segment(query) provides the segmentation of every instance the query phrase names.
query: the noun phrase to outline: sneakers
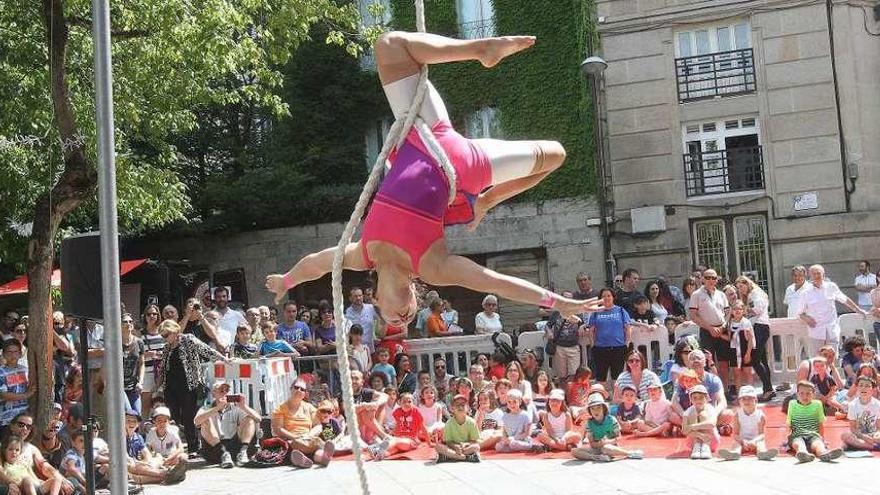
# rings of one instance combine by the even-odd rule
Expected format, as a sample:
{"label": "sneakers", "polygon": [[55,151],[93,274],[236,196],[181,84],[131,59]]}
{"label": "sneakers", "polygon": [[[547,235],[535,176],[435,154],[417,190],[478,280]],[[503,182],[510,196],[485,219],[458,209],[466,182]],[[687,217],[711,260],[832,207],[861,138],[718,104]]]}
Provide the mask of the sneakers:
{"label": "sneakers", "polygon": [[233,463],[231,454],[224,450],[222,454],[221,453],[220,467],[224,469],[230,469],[234,467],[234,463]]}
{"label": "sneakers", "polygon": [[545,453],[549,451],[549,448],[544,445],[539,443],[540,444],[535,444],[530,448],[530,452],[534,454],[540,454]]}
{"label": "sneakers", "polygon": [[474,453],[466,456],[465,459],[466,462],[477,463],[479,463],[481,460],[479,453]]}
{"label": "sneakers", "polygon": [[759,460],[763,460],[767,461],[772,460],[779,455],[779,449],[772,448],[765,451],[759,452],[757,453],[757,457]]}
{"label": "sneakers", "polygon": [[235,465],[239,467],[243,467],[249,463],[249,458],[247,452],[247,446],[243,446],[239,452],[236,457]]}
{"label": "sneakers", "polygon": [[739,452],[733,451],[726,449],[719,449],[718,453],[721,458],[728,461],[737,460],[741,459],[741,455]]}
{"label": "sneakers", "polygon": [[313,466],[313,461],[307,457],[304,453],[295,449],[290,452],[290,461],[293,466],[303,469],[307,469]]}
{"label": "sneakers", "polygon": [[842,449],[834,449],[826,452],[819,456],[820,460],[824,462],[830,462],[841,457],[843,453]]}
{"label": "sneakers", "polygon": [[712,454],[711,449],[709,444],[703,443],[702,446],[702,455],[701,459],[707,460],[712,458]]}
{"label": "sneakers", "polygon": [[376,460],[383,460],[387,454],[387,451],[390,446],[390,442],[387,437],[380,442],[375,443],[367,448],[372,457]]}
{"label": "sneakers", "polygon": [[693,461],[694,460],[702,459],[702,442],[695,442],[692,448],[692,451],[690,457]]}
{"label": "sneakers", "polygon": [[636,449],[629,451],[629,452],[627,456],[628,459],[632,459],[639,460],[644,458],[644,454],[642,450]]}
{"label": "sneakers", "polygon": [[799,451],[796,455],[796,457],[800,463],[807,463],[812,461],[816,458],[815,457],[814,455],[808,452],[803,451]]}
{"label": "sneakers", "polygon": [[185,459],[181,458],[178,463],[169,470],[166,474],[163,484],[167,485],[171,485],[180,483],[185,480],[188,463]]}
{"label": "sneakers", "polygon": [[438,453],[435,463],[438,464],[446,462],[451,462],[451,459],[444,455]]}
{"label": "sneakers", "polygon": [[335,444],[331,441],[326,441],[322,447],[323,454],[320,459],[316,458],[315,460],[320,466],[327,467],[331,461],[333,456],[335,453]]}

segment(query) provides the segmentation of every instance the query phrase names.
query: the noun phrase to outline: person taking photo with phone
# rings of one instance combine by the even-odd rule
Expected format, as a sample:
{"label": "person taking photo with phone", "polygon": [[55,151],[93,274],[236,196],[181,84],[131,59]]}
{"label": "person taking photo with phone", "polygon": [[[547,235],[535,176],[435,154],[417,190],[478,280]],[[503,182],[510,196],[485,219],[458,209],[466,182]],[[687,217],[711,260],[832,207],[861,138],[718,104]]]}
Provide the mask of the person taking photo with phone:
{"label": "person taking photo with phone", "polygon": [[[202,446],[201,454],[209,464],[219,464],[221,468],[228,469],[235,465],[242,467],[249,462],[247,450],[254,440],[256,428],[261,419],[260,415],[246,404],[242,395],[230,395],[230,384],[222,381],[213,382],[211,394],[212,398],[211,404],[201,408],[194,418],[194,423],[199,430]],[[236,461],[233,465],[233,455]]]}

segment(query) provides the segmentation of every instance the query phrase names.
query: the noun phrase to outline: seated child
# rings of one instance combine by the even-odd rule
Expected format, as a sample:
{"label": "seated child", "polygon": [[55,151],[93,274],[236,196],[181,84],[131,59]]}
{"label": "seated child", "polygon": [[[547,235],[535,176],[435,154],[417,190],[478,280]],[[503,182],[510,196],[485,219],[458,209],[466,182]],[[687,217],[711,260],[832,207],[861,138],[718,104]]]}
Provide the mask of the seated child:
{"label": "seated child", "polygon": [[501,422],[503,430],[503,438],[495,445],[495,450],[499,452],[518,452],[531,450],[533,446],[530,433],[532,424],[531,419],[523,407],[522,393],[517,389],[512,389],[507,391],[506,395],[507,411],[503,414]]}
{"label": "seated child", "polygon": [[865,376],[857,376],[856,381],[858,397],[850,402],[848,406],[847,418],[849,421],[850,431],[843,433],[840,439],[850,448],[856,450],[880,450],[880,401],[874,395],[876,388],[876,383],[873,378]]}
{"label": "seated child", "polygon": [[429,435],[428,437],[423,439],[429,441],[442,441],[442,432],[445,426],[443,419],[443,408],[442,404],[436,401],[437,390],[433,385],[429,384],[420,390],[419,403],[417,407],[424,421],[426,429]]}
{"label": "seated child", "polygon": [[644,420],[639,423],[634,434],[637,437],[653,437],[666,435],[672,432],[671,431],[674,416],[676,424],[681,424],[681,418],[672,411],[671,403],[666,397],[664,393],[662,384],[658,378],[654,378],[647,388],[649,400],[644,403]]}
{"label": "seated child", "polygon": [[389,397],[384,407],[384,411],[382,415],[382,426],[387,431],[393,431],[395,428],[395,420],[393,415],[394,411],[398,406],[398,388],[391,386],[387,386],[382,390]]}
{"label": "seated child", "polygon": [[66,453],[61,463],[60,470],[62,474],[73,486],[76,493],[86,493],[85,465],[84,454],[84,432],[81,430],[73,430],[70,435],[71,448]]}
{"label": "seated child", "polygon": [[685,412],[682,418],[682,431],[688,439],[688,445],[692,450],[690,459],[711,459],[711,452],[717,451],[720,441],[720,436],[716,427],[717,413],[709,402],[708,392],[705,386],[698,384],[690,389],[688,393],[691,405]]}
{"label": "seated child", "polygon": [[254,359],[259,357],[259,349],[255,344],[251,342],[252,330],[248,325],[239,325],[236,330],[235,342],[233,343],[232,350],[232,356],[236,358],[245,359]]}
{"label": "seated child", "polygon": [[22,438],[8,433],[0,446],[0,467],[6,476],[12,482],[10,491],[17,489],[24,495],[59,495],[61,488],[61,479],[52,477],[45,481],[40,480],[36,475],[30,465],[22,462],[17,462],[24,446]]}
{"label": "seated child", "polygon": [[592,372],[590,368],[585,366],[580,366],[577,369],[572,380],[568,386],[566,395],[568,404],[572,409],[573,416],[577,416],[581,409],[585,409],[588,399],[592,376]]}
{"label": "seated child", "polygon": [[738,397],[739,408],[736,413],[733,423],[735,447],[731,449],[721,449],[717,452],[725,460],[738,460],[743,452],[755,452],[758,460],[771,460],[778,455],[778,449],[766,449],[764,432],[766,421],[763,411],[757,408],[758,393],[753,386],[747,385],[739,388]]}
{"label": "seated child", "polygon": [[336,443],[340,441],[343,436],[344,430],[343,426],[333,415],[335,410],[335,406],[333,402],[329,400],[323,400],[318,404],[316,412],[317,423],[308,434],[321,439],[324,443],[314,454],[314,462],[325,467],[329,464],[336,451]]}
{"label": "seated child", "polygon": [[640,459],[644,456],[641,450],[626,450],[617,445],[620,434],[620,428],[616,419],[609,414],[609,408],[604,397],[599,393],[594,393],[589,396],[587,407],[590,415],[587,425],[588,432],[584,439],[586,445],[572,449],[572,453],[575,458],[582,460],[590,460],[598,462],[610,462],[614,456],[622,456],[632,459]]}
{"label": "seated child", "polygon": [[477,394],[477,409],[474,415],[475,421],[480,431],[480,446],[481,450],[494,450],[495,445],[503,438],[503,431],[501,427],[501,422],[504,412],[501,408],[497,407],[494,393],[488,389],[484,389]]}
{"label": "seated child", "polygon": [[817,456],[823,461],[827,462],[840,457],[843,453],[841,449],[828,450],[822,438],[825,415],[823,406],[821,401],[814,399],[815,385],[809,381],[799,381],[796,387],[797,399],[789,403],[787,415],[787,422],[789,429],[788,441],[791,448],[800,462],[811,462]]}
{"label": "seated child", "polygon": [[164,406],[160,406],[153,409],[152,417],[155,427],[148,432],[146,438],[146,443],[153,456],[163,466],[173,466],[181,462],[187,463],[187,456],[184,450],[182,442],[179,436],[179,431],[178,427],[174,425],[170,425],[171,415],[170,410]]}
{"label": "seated child", "polygon": [[687,409],[691,407],[691,401],[688,392],[689,390],[700,383],[697,375],[695,371],[691,369],[684,369],[678,374],[677,384],[674,389],[671,401],[672,414],[669,418],[673,425],[673,435],[682,425],[682,419]]}
{"label": "seated child", "polygon": [[475,420],[468,416],[469,408],[469,398],[464,395],[456,395],[452,401],[452,416],[445,424],[442,444],[437,442],[436,449],[438,454],[437,462],[457,461],[480,462],[479,452],[480,448],[480,435]]}
{"label": "seated child", "polygon": [[395,424],[395,428],[391,430],[392,436],[389,440],[388,454],[411,451],[418,447],[420,438],[426,438],[429,445],[433,445],[432,437],[427,430],[423,417],[419,409],[415,407],[412,394],[405,393],[400,396],[399,405],[393,412]]}
{"label": "seated child", "polygon": [[824,357],[819,356],[812,359],[813,373],[810,377],[810,381],[814,384],[816,392],[816,397],[823,405],[825,415],[832,415],[838,411],[846,411],[845,407],[836,398],[838,386],[832,375],[828,370],[828,362]]}
{"label": "seated child", "polygon": [[565,392],[560,389],[554,389],[549,393],[547,410],[539,412],[542,429],[535,439],[547,449],[557,451],[568,451],[581,442],[582,436],[574,430],[573,420],[565,403]]}
{"label": "seated child", "polygon": [[501,380],[499,379],[505,378],[506,369],[504,363],[505,358],[503,354],[499,352],[495,352],[489,358],[489,366],[486,375],[491,381]]}
{"label": "seated child", "polygon": [[131,480],[138,484],[174,484],[183,481],[186,471],[186,463],[180,462],[170,469],[163,465],[160,459],[155,458],[147,447],[145,441],[137,431],[140,425],[141,417],[136,411],[128,409],[125,414],[126,444],[128,456],[128,465],[127,469]]}
{"label": "seated child", "polygon": [[631,433],[637,430],[639,424],[643,422],[641,409],[637,403],[637,388],[632,384],[624,384],[621,388],[621,397],[622,401],[618,406],[615,415],[617,418],[622,433]]}

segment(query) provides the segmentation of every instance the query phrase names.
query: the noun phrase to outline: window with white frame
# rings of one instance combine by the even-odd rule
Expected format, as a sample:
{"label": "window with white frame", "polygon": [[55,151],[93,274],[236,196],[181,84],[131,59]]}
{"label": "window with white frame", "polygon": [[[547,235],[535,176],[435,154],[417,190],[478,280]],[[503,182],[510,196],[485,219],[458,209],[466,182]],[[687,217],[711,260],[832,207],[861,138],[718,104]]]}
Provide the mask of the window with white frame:
{"label": "window with white frame", "polygon": [[687,197],[764,189],[762,149],[760,144],[759,123],[756,116],[729,117],[724,120],[689,123],[682,124],[683,148],[683,158]]}
{"label": "window with white frame", "polygon": [[387,136],[394,121],[390,118],[378,119],[372,122],[365,131],[365,159],[367,170],[371,170],[377,159]]}
{"label": "window with white frame", "polygon": [[771,287],[769,249],[766,220],[763,215],[748,215],[695,221],[692,226],[694,256],[695,264],[714,268],[722,278],[732,280],[741,275],[747,276],[769,294]]}
{"label": "window with white frame", "polygon": [[494,7],[491,0],[456,0],[456,4],[460,35],[464,39],[472,39],[496,36],[495,17]]}
{"label": "window with white frame", "polygon": [[502,132],[500,119],[500,115],[495,107],[483,107],[466,118],[466,136],[471,139],[482,138],[493,138],[498,139],[502,138]]}
{"label": "window with white frame", "polygon": [[[385,26],[389,25],[391,21],[392,13],[390,0],[358,0],[357,5],[364,27]],[[367,49],[360,55],[360,65],[363,70],[375,70],[376,66],[375,57],[372,49]]]}
{"label": "window with white frame", "polygon": [[750,24],[745,21],[701,27],[685,31],[677,31],[675,37],[676,69],[679,97],[682,102],[705,98],[755,92],[755,79]]}

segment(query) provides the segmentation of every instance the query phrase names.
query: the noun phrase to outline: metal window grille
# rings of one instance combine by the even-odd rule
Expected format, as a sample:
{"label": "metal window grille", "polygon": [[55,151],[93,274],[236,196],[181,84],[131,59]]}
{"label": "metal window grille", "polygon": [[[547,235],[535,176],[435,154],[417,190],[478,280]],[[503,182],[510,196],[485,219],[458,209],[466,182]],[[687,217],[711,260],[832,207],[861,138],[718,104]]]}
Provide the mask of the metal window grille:
{"label": "metal window grille", "polygon": [[726,277],[727,267],[726,234],[723,220],[713,220],[711,221],[703,221],[695,223],[694,227],[694,231],[696,258],[696,264],[715,269],[720,277]]}
{"label": "metal window grille", "polygon": [[756,92],[755,71],[752,48],[734,50],[702,55],[677,58],[675,62],[679,101],[684,102],[692,101],[701,99],[735,95]]}
{"label": "metal window grille", "polygon": [[686,191],[687,197],[753,190],[760,190],[764,188],[764,177],[762,153],[762,146],[755,146],[725,150],[703,151],[693,150],[683,156]]}

